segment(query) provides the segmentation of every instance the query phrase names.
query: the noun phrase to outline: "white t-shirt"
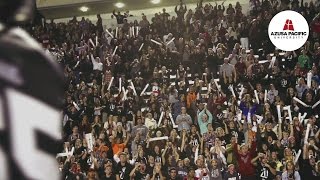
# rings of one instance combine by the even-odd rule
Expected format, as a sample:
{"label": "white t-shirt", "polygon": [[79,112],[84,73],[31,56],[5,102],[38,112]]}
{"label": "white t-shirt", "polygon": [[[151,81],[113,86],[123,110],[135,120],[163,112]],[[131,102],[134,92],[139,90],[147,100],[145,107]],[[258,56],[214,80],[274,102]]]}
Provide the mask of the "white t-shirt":
{"label": "white t-shirt", "polygon": [[[294,178],[296,180],[300,180],[301,178],[300,179],[300,174],[296,171],[295,170],[294,174],[290,175],[290,174],[289,175],[287,171],[286,171],[282,173],[282,180],[287,180]],[[291,178],[290,176],[291,176],[293,177]]]}
{"label": "white t-shirt", "polygon": [[91,56],[91,60],[93,64],[93,70],[97,70],[102,71],[103,69],[103,63],[99,62],[95,59],[94,58],[92,54]]}
{"label": "white t-shirt", "polygon": [[200,168],[196,170],[195,173],[196,177],[199,178],[200,178],[201,174],[202,170],[203,171],[207,174],[205,176],[201,176],[203,177],[199,180],[210,180],[209,173],[210,175],[210,171],[206,168]]}

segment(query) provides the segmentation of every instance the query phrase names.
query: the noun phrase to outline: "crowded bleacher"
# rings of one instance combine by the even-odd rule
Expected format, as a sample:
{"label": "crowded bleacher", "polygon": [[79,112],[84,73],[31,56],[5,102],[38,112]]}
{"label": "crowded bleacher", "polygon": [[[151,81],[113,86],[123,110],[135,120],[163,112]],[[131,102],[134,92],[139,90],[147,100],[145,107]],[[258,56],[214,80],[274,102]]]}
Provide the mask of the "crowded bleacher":
{"label": "crowded bleacher", "polygon": [[[84,18],[75,17],[66,23],[55,23],[54,20],[46,24],[32,27],[31,33],[63,68],[65,79],[65,92],[63,102],[63,151],[56,156],[63,179],[135,179],[139,180],[148,179],[156,180],[165,179],[237,180],[308,179],[320,179],[320,89],[319,63],[320,57],[319,37],[320,29],[319,5],[315,2],[306,2],[295,0],[249,0],[249,13],[244,12],[240,3],[230,4],[219,2],[204,3],[203,0],[198,0],[196,9],[191,9],[180,0],[175,8],[175,16],[170,15],[165,9],[149,19],[144,15],[131,22],[127,21],[128,13],[114,11],[113,16],[117,21],[117,28],[104,28],[101,16],[97,14],[97,22],[92,22]],[[272,44],[268,36],[268,25],[273,16],[281,11],[289,9],[301,13],[309,23],[310,33],[308,41],[300,49],[290,52],[281,51]]]}

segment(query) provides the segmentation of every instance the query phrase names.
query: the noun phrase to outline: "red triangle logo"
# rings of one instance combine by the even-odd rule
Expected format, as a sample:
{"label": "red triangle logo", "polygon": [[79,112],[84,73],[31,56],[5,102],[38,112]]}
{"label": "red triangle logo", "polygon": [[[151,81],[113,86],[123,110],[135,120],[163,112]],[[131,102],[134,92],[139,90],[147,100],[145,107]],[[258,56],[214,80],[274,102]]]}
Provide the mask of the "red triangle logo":
{"label": "red triangle logo", "polygon": [[294,27],[292,21],[293,20],[287,19],[284,26],[283,30],[285,30],[294,31]]}

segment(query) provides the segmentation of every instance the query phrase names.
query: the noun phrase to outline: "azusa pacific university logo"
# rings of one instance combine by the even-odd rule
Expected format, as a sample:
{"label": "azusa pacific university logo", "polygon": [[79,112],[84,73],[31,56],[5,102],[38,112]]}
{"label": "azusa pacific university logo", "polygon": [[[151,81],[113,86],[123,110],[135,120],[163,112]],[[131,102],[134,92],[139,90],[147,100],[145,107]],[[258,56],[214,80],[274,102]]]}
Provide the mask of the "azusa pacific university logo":
{"label": "azusa pacific university logo", "polygon": [[284,26],[283,30],[285,30],[294,31],[294,29],[292,21],[293,20],[287,19]]}
{"label": "azusa pacific university logo", "polygon": [[274,45],[276,47],[281,50],[286,51],[292,51],[296,50],[300,48],[304,45],[308,38],[309,34],[309,27],[307,22],[303,16],[299,13],[289,10],[285,10],[287,11],[282,11],[275,15],[271,20],[269,24],[268,31],[269,38]]}

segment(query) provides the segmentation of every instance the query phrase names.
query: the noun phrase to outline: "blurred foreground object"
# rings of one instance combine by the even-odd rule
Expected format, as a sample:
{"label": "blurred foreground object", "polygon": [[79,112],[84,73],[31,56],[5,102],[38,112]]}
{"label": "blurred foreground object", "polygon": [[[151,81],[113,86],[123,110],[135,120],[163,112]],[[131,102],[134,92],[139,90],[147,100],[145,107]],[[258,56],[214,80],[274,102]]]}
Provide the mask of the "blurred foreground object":
{"label": "blurred foreground object", "polygon": [[0,3],[0,101],[0,134],[1,138],[0,145],[0,180],[15,179],[59,179],[59,173],[57,167],[57,162],[54,156],[60,151],[59,144],[61,137],[61,115],[60,110],[63,91],[63,78],[62,73],[56,63],[49,57],[47,57],[40,45],[22,29],[12,26],[12,24],[25,22],[31,20],[34,4],[34,0],[2,0]]}

